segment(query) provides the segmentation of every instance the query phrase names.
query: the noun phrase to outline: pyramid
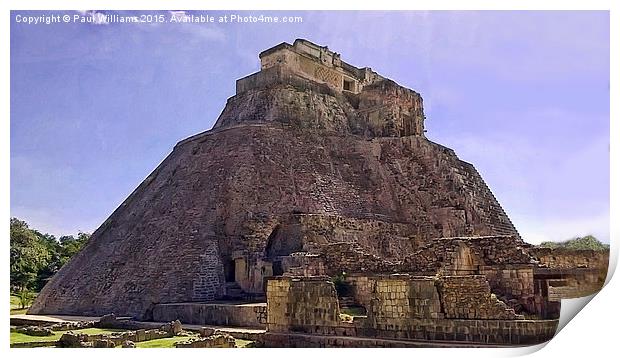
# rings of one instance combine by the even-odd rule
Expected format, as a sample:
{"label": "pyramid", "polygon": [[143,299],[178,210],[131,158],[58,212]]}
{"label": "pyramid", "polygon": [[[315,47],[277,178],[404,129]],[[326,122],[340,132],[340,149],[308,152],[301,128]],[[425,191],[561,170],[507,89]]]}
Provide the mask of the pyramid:
{"label": "pyramid", "polygon": [[230,98],[212,129],[180,141],[166,158],[97,229],[84,249],[60,270],[43,289],[28,312],[34,314],[102,315],[109,313],[149,320],[154,306],[161,303],[213,301],[234,297],[234,292],[261,297],[267,277],[283,275],[283,258],[300,253],[321,253],[328,245],[347,243],[368,254],[394,262],[410,260],[433,238],[468,236],[504,236],[514,245],[522,242],[518,232],[475,168],[457,157],[453,150],[426,139],[422,96],[367,68],[358,68],[341,60],[339,54],[300,38],[292,44],[283,43],[260,53],[261,71],[236,81],[236,95]]}

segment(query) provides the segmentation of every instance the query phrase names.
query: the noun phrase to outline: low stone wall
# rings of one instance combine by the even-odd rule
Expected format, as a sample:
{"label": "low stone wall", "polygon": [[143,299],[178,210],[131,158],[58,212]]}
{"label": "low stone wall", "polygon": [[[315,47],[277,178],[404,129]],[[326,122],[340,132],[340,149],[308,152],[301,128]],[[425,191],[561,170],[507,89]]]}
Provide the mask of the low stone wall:
{"label": "low stone wall", "polygon": [[60,347],[68,348],[91,347],[100,347],[99,345],[105,342],[106,346],[113,347],[123,345],[123,343],[128,341],[135,342],[141,342],[164,338],[169,338],[175,335],[172,333],[156,329],[150,330],[139,329],[141,330],[109,334],[90,335],[78,333],[68,332],[62,335],[60,339],[56,344]]}
{"label": "low stone wall", "polygon": [[163,304],[155,305],[153,312],[153,320],[164,322],[175,320],[177,319],[186,324],[214,325],[243,327],[264,328],[267,322],[267,305],[258,303],[254,304],[250,303],[246,304],[242,303],[237,304],[231,303],[175,303],[173,304]]}
{"label": "low stone wall", "polygon": [[425,320],[412,320],[409,327],[388,326],[384,328],[372,329],[359,329],[347,336],[338,335],[336,330],[321,335],[296,333],[266,332],[263,338],[264,347],[413,347],[437,347],[443,344],[447,347],[462,346],[469,346],[473,347],[494,345],[503,346],[528,345],[540,344],[553,338],[557,330],[558,320],[522,320],[516,321],[494,320],[468,320],[429,319]]}
{"label": "low stone wall", "polygon": [[193,339],[185,342],[178,342],[174,344],[176,348],[236,348],[235,340],[232,336],[225,334],[216,334],[208,337],[201,338],[197,339]]}
{"label": "low stone wall", "polygon": [[371,338],[347,337],[319,336],[315,335],[277,333],[266,333],[263,346],[271,348],[285,347],[290,348],[435,348],[439,347],[448,348],[453,348],[457,346],[471,348],[483,347],[486,345],[476,344],[450,343],[445,343],[413,341],[394,340]]}

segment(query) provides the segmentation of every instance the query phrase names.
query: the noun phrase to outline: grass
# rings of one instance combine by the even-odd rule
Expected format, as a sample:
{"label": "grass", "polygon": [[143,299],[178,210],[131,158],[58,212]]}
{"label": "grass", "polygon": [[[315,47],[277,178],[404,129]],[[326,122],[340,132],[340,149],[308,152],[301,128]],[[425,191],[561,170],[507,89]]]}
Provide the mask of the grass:
{"label": "grass", "polygon": [[21,308],[21,305],[19,297],[15,295],[10,295],[10,313],[11,315],[20,314],[26,314],[27,311],[29,307]]}
{"label": "grass", "polygon": [[[193,336],[177,336],[168,338],[164,338],[142,342],[136,342],[136,348],[174,348],[174,344],[177,342],[183,342],[196,337],[195,335]],[[10,343],[41,342],[57,341],[67,331],[54,331],[52,336],[30,336],[25,334],[14,332],[10,332]],[[107,334],[126,331],[121,329],[86,328],[81,330],[73,330],[73,332],[91,335]],[[235,339],[236,347],[247,347],[252,341],[240,339]]]}
{"label": "grass", "polygon": [[174,337],[157,339],[148,341],[141,342],[137,342],[136,345],[137,348],[174,348],[174,343],[179,342],[186,341],[194,337],[186,336],[176,336]]}
{"label": "grass", "polygon": [[365,309],[362,307],[346,307],[340,309],[341,313],[341,314],[345,314],[351,316],[365,316],[367,315]]}
{"label": "grass", "polygon": [[12,295],[10,295],[10,309],[12,310],[21,308],[20,307],[20,302],[19,297]]}
{"label": "grass", "polygon": [[29,307],[23,308],[21,308],[20,300],[18,296],[12,295],[10,295],[10,314],[25,314],[28,308]]}
{"label": "grass", "polygon": [[35,342],[42,342],[55,341],[59,340],[63,332],[54,332],[54,334],[50,336],[31,336],[24,334],[16,332],[10,332],[10,343],[12,344],[16,343]]}
{"label": "grass", "polygon": [[[52,336],[31,336],[24,334],[16,332],[10,332],[10,343],[40,342],[57,341],[67,331],[54,331]],[[72,331],[90,335],[105,334],[113,333],[117,332],[121,332],[124,330],[114,329],[86,328],[88,329],[76,330]]]}
{"label": "grass", "polygon": [[235,339],[235,343],[238,348],[244,348],[251,343],[253,343],[253,341],[240,339]]}

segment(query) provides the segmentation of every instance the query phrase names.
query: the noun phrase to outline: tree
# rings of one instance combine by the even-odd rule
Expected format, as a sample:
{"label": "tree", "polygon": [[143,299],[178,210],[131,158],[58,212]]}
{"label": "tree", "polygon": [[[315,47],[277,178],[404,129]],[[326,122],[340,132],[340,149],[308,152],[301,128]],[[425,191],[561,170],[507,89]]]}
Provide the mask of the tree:
{"label": "tree", "polygon": [[90,238],[90,234],[79,232],[76,237],[72,236],[64,236],[59,239],[49,234],[43,234],[36,230],[29,227],[27,223],[16,218],[11,218],[10,231],[10,242],[11,246],[10,253],[10,270],[11,290],[26,301],[31,295],[28,290],[39,291],[53,275],[77,253],[83,248]]}
{"label": "tree", "polygon": [[592,235],[588,235],[583,237],[578,237],[568,240],[561,242],[554,242],[550,241],[541,243],[540,246],[550,248],[564,248],[574,250],[609,250],[609,245],[602,243]]}
{"label": "tree", "polygon": [[73,235],[59,237],[61,257],[63,261],[61,266],[65,264],[72,257],[76,254],[83,248],[90,238],[90,234],[79,232],[76,239]]}
{"label": "tree", "polygon": [[50,255],[45,245],[39,239],[35,232],[28,227],[27,223],[16,218],[11,218],[10,225],[10,274],[11,286],[19,292],[23,292],[33,287],[36,281],[37,274],[49,261]]}

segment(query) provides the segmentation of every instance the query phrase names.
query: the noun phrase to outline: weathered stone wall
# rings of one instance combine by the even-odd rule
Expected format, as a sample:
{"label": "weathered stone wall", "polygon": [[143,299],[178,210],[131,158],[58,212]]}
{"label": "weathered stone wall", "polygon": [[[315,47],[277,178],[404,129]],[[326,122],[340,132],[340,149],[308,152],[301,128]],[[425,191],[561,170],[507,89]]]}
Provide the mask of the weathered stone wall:
{"label": "weathered stone wall", "polygon": [[485,276],[478,275],[476,276],[445,276],[438,280],[439,292],[441,299],[442,305],[446,318],[453,319],[502,319],[506,320],[523,319],[504,303],[491,294],[490,288],[486,280]]}
{"label": "weathered stone wall", "polygon": [[359,96],[356,114],[356,120],[353,125],[353,133],[357,133],[372,137],[398,137],[424,134],[424,121],[425,117],[423,112],[422,97],[417,93],[401,86],[390,80],[383,80],[365,87]]}
{"label": "weathered stone wall", "polygon": [[418,318],[443,318],[444,314],[441,311],[441,306],[440,297],[433,278],[427,277],[413,278],[408,275],[393,275],[389,276],[381,276],[371,277],[370,280],[372,287],[371,296],[369,301],[368,320],[372,326],[384,324],[405,325],[407,320]]}
{"label": "weathered stone wall", "polygon": [[503,265],[501,266],[484,266],[480,268],[479,273],[485,276],[488,282],[492,292],[496,294],[502,301],[509,303],[512,308],[516,308],[532,313],[537,311],[534,306],[535,285],[534,280],[534,269],[533,265]]}
{"label": "weathered stone wall", "polygon": [[574,298],[587,296],[593,294],[602,289],[607,275],[609,260],[609,251],[587,250],[574,250],[562,248],[551,249],[549,248],[531,247],[528,251],[540,260],[541,268],[537,268],[534,275],[547,280],[549,300],[554,301],[558,301],[564,298]]}
{"label": "weathered stone wall", "polygon": [[541,264],[550,268],[598,268],[604,270],[606,273],[609,263],[609,250],[573,250],[561,248],[552,249],[550,248],[532,247],[527,249],[532,255],[539,259]]}
{"label": "weathered stone wall", "polygon": [[[424,134],[424,116],[421,96],[416,92],[401,86],[390,80],[383,80],[364,88],[359,95],[350,94],[344,95],[321,83],[310,82],[284,66],[278,65],[246,77],[237,81],[237,95],[229,99],[214,128],[221,128],[242,123],[263,122],[273,121],[298,127],[320,129],[331,133],[360,135],[368,138],[386,137],[420,136]],[[313,111],[308,111],[306,107],[311,107]]]}
{"label": "weathered stone wall", "polygon": [[600,279],[600,276],[595,272],[585,272],[583,273],[576,273],[559,280],[549,280],[548,295],[549,301],[559,301],[562,299],[568,299],[589,296],[601,290],[603,283]]}
{"label": "weathered stone wall", "polygon": [[[330,245],[341,243],[348,243],[360,249],[365,253],[390,259],[402,259],[414,251],[425,242],[415,237],[416,227],[405,223],[387,221],[385,217],[367,214],[368,217],[347,217],[336,215],[327,215],[307,214],[305,215],[298,215],[300,232],[303,242],[303,249],[308,252],[321,253],[332,250],[345,249],[347,245]],[[332,248],[326,249],[327,244]]]}
{"label": "weathered stone wall", "polygon": [[185,324],[213,325],[264,328],[267,322],[267,309],[265,304],[223,303],[219,304],[193,303],[176,303],[172,304],[160,304],[155,306],[153,310],[153,320],[160,322],[178,320]]}
{"label": "weathered stone wall", "polygon": [[340,325],[339,310],[337,295],[333,283],[324,278],[295,278],[283,277],[269,280],[267,286],[267,301],[268,313],[267,326],[269,331],[276,332],[303,331],[307,332],[312,327],[336,327]]}
{"label": "weathered stone wall", "polygon": [[235,339],[231,335],[225,334],[216,334],[211,336],[197,339],[191,339],[187,341],[183,342],[176,342],[175,345],[176,348],[236,348]]}
{"label": "weathered stone wall", "polygon": [[[269,281],[267,294],[269,311],[268,331],[264,338],[266,346],[340,346],[345,343],[336,343],[307,335],[345,337],[349,336],[374,338],[378,339],[452,341],[487,344],[533,344],[543,342],[552,338],[557,327],[557,320],[524,320],[491,296],[488,285],[484,285],[484,276],[464,277],[443,277],[436,281],[432,278],[412,277],[405,275],[368,278],[373,288],[369,302],[367,318],[356,317],[351,324],[338,319],[339,308],[335,290],[332,283],[324,279],[312,278],[280,278]],[[467,307],[466,311],[459,311],[457,307]],[[300,341],[301,333],[307,336]],[[356,346],[354,342],[347,345]],[[455,317],[449,320],[448,315]],[[368,343],[359,342],[362,346]]]}
{"label": "weathered stone wall", "polygon": [[326,275],[326,270],[323,258],[319,255],[315,254],[310,254],[303,252],[295,253],[282,258],[282,267],[284,275],[297,276],[322,276]]}
{"label": "weathered stone wall", "polygon": [[276,66],[283,66],[307,80],[326,84],[338,91],[346,91],[352,93],[358,93],[364,86],[384,78],[369,68],[358,68],[341,60],[339,54],[331,51],[326,46],[320,46],[309,41],[301,39],[296,39],[293,45],[282,43],[260,53],[261,65],[261,72]]}
{"label": "weathered stone wall", "polygon": [[481,266],[527,265],[534,265],[536,260],[523,248],[526,244],[516,237],[504,236],[480,236],[478,237],[465,237],[443,238],[431,240],[421,249],[405,260],[404,265],[409,271],[433,274],[440,271],[446,274],[473,274],[480,273]]}
{"label": "weathered stone wall", "polygon": [[[521,345],[532,345],[542,343],[552,339],[556,332],[558,324],[558,320],[460,320],[438,319],[416,319],[411,321],[410,327],[406,330],[401,330],[397,327],[387,327],[387,329],[369,329],[357,331],[362,333],[350,334],[346,336],[333,334],[329,335],[319,335],[297,334],[293,332],[267,332],[263,338],[265,347],[404,347],[441,347],[443,342],[449,347],[468,344],[473,346],[504,345],[508,346]],[[374,338],[369,340],[365,339],[358,339],[360,335]]]}

